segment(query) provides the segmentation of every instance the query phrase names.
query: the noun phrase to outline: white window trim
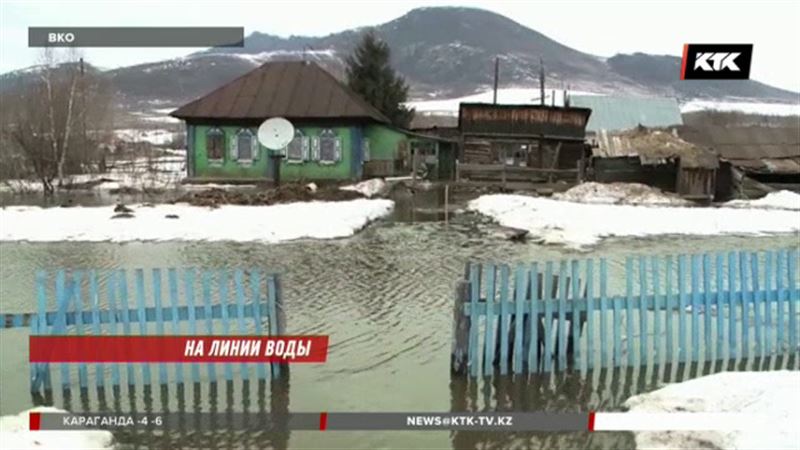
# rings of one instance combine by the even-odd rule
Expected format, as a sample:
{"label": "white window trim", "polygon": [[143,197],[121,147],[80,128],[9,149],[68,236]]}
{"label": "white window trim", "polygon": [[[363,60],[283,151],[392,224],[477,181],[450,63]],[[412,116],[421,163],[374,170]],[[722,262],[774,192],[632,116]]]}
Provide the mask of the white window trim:
{"label": "white window trim", "polygon": [[287,164],[304,164],[308,159],[307,155],[308,153],[309,142],[310,138],[306,136],[300,131],[298,130],[293,139],[301,139],[301,154],[300,159],[294,158],[290,155],[289,148],[290,143],[285,149],[286,161]]}
{"label": "white window trim", "polygon": [[[334,165],[338,164],[341,160],[341,149],[342,141],[340,137],[331,129],[325,129],[320,132],[320,135],[318,141],[319,142],[318,159],[319,164],[324,165]],[[332,138],[334,143],[334,153],[336,153],[338,148],[339,155],[338,159],[334,154],[334,159],[322,159],[321,143],[323,139],[327,138]],[[327,134],[326,132],[331,132]]]}
{"label": "white window trim", "polygon": [[[246,128],[242,128],[235,133],[234,139],[236,146],[236,160],[239,165],[246,167],[252,166],[256,158],[256,154],[255,153],[258,149],[257,144],[254,144],[255,139],[255,135],[250,129]],[[245,133],[250,136],[251,142],[250,158],[239,158],[240,153],[238,148],[239,138],[240,135]]]}

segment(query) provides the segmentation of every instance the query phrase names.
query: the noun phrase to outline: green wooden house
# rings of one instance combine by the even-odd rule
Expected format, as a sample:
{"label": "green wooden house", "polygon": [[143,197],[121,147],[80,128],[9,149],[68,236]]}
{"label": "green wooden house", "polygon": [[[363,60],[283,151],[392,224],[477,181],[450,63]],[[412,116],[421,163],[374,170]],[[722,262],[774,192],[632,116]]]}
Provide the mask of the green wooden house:
{"label": "green wooden house", "polygon": [[[285,157],[280,160],[280,180],[313,181],[355,180],[380,176],[409,175],[413,161],[431,165],[435,179],[452,177],[456,150],[455,143],[433,136],[422,135],[392,126],[386,117],[317,64],[305,61],[269,62],[172,112],[171,116],[185,120],[187,133],[187,168],[189,181],[262,182],[271,180],[275,159],[268,157],[268,150],[258,143],[256,134],[259,125],[268,118],[285,117],[295,126],[295,137],[283,152]],[[412,157],[415,151],[420,155],[416,158]]]}

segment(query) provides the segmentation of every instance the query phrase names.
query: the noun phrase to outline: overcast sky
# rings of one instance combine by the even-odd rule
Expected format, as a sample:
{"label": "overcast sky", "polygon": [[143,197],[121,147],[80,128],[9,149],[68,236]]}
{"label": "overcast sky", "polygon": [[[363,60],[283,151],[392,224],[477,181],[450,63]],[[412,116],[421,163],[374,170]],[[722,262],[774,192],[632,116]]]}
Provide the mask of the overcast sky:
{"label": "overcast sky", "polygon": [[[0,0],[0,73],[34,65],[41,52],[27,48],[27,26],[244,26],[246,34],[257,31],[283,36],[296,35],[320,36],[354,27],[376,25],[396,18],[415,8],[425,6],[466,6],[477,7],[500,13],[561,43],[581,51],[602,56],[639,51],[648,53],[680,56],[683,43],[754,43],[751,79],[800,92],[800,0],[770,1],[698,1],[684,0],[662,1],[506,1],[499,0],[421,1],[416,0],[388,1],[373,0],[343,1],[171,0],[102,1],[98,0]],[[196,50],[183,48],[116,49],[84,49],[83,54],[93,65],[108,68],[153,61],[184,55]]]}

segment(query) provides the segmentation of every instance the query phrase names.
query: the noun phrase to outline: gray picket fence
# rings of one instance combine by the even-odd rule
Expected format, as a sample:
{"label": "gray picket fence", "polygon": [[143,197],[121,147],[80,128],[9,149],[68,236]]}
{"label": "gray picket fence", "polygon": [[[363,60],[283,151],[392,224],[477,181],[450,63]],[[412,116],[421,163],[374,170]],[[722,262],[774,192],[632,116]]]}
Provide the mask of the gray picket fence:
{"label": "gray picket fence", "polygon": [[609,264],[604,258],[524,264],[515,266],[471,263],[467,265],[464,277],[456,286],[451,367],[453,373],[490,376],[497,370],[501,373],[547,372],[571,369],[593,369],[742,359],[798,353],[798,304],[800,300],[798,281],[798,251],[794,248],[755,252],[739,251],[670,256],[647,256],[627,257],[621,273],[609,275]]}
{"label": "gray picket fence", "polygon": [[[152,270],[134,269],[132,278],[126,270],[69,270],[39,271],[36,275],[37,313],[3,314],[3,328],[29,326],[31,335],[163,335],[196,334],[217,335],[285,335],[285,316],[282,305],[279,275],[255,269],[228,269],[212,270],[157,268]],[[225,380],[231,381],[235,375],[248,381],[252,367],[257,379],[277,378],[289,372],[285,364],[233,363],[182,364],[118,363],[109,364],[59,363],[60,383],[63,389],[70,389],[76,377],[80,388],[87,388],[94,368],[94,383],[100,388],[109,381],[113,386],[137,384],[137,370],[144,385],[150,385],[153,380],[151,366],[157,366],[159,384]],[[50,391],[53,384],[49,363],[32,363],[30,368],[31,392]],[[205,375],[201,376],[201,365],[206,365]],[[184,377],[184,365],[190,373]]]}

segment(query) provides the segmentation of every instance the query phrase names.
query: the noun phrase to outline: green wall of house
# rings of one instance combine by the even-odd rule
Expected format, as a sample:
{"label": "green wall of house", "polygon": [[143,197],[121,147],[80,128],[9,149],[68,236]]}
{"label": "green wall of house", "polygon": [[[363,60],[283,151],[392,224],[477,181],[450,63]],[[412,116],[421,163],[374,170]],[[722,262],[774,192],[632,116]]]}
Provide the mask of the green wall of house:
{"label": "green wall of house", "polygon": [[[340,140],[340,159],[334,163],[322,162],[314,160],[296,161],[281,159],[281,180],[341,180],[356,179],[361,176],[362,150],[362,138],[369,141],[369,159],[390,161],[399,158],[399,148],[403,147],[408,148],[409,137],[401,131],[381,124],[324,127],[317,125],[296,124],[296,128],[309,138],[319,137],[322,130],[331,129]],[[231,125],[193,124],[188,127],[189,136],[187,140],[191,151],[189,175],[195,179],[221,179],[244,180],[270,179],[272,175],[271,164],[266,148],[259,144],[257,154],[251,163],[242,163],[231,156],[231,139],[243,128],[247,128],[255,135],[257,128]],[[213,127],[223,130],[225,134],[225,148],[223,162],[209,161],[207,149],[207,134]]]}
{"label": "green wall of house", "polygon": [[375,124],[364,127],[364,137],[369,139],[370,151],[370,156],[371,160],[395,160],[398,156],[398,149],[401,143],[409,141],[407,135],[395,129],[383,125]]}

